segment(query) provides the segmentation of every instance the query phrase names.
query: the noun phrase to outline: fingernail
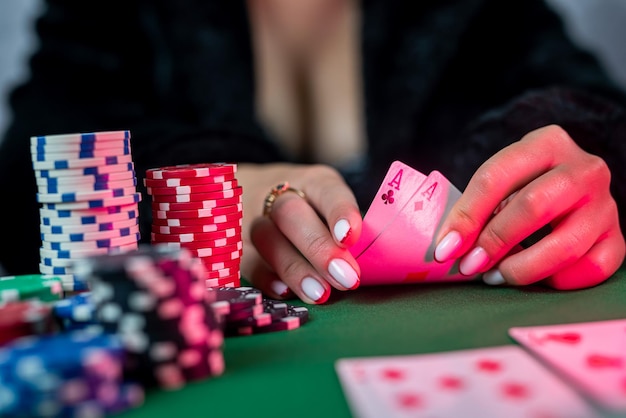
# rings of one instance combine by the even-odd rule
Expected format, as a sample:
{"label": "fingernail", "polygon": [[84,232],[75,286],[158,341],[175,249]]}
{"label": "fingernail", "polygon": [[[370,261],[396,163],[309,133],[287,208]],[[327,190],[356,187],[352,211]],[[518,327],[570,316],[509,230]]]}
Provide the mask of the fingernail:
{"label": "fingernail", "polygon": [[351,228],[349,222],[345,219],[339,219],[334,226],[333,231],[335,238],[338,242],[342,243],[350,236],[351,232]]}
{"label": "fingernail", "polygon": [[329,265],[328,270],[332,277],[343,286],[348,289],[352,289],[358,286],[359,282],[359,278],[356,272],[349,263],[344,260],[340,259],[333,259]]}
{"label": "fingernail", "polygon": [[289,291],[289,289],[287,285],[283,282],[279,280],[275,280],[271,282],[270,287],[272,291],[276,294],[280,296],[285,296]]}
{"label": "fingernail", "polygon": [[485,250],[481,247],[476,247],[467,255],[462,259],[459,265],[459,269],[462,274],[468,276],[472,276],[476,273],[489,262],[489,258]]}
{"label": "fingernail", "polygon": [[449,231],[445,236],[438,245],[435,250],[435,259],[440,262],[444,262],[448,260],[462,244],[462,239],[460,234],[456,231]]}
{"label": "fingernail", "polygon": [[483,274],[483,282],[489,285],[500,285],[505,283],[505,280],[501,273],[497,269],[493,269],[489,271],[488,271]]}
{"label": "fingernail", "polygon": [[315,279],[311,277],[307,277],[302,280],[301,285],[303,291],[307,297],[314,301],[318,301],[324,297],[325,291],[324,287]]}

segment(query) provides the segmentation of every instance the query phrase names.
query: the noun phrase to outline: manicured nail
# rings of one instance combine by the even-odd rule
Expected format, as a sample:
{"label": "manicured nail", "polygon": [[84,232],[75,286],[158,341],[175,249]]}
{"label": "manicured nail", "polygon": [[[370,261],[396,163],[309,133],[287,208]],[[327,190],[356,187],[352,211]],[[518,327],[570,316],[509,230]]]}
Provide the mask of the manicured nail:
{"label": "manicured nail", "polygon": [[280,296],[286,296],[289,291],[289,289],[287,285],[283,282],[279,280],[275,280],[270,283],[270,287],[272,291],[276,294]]}
{"label": "manicured nail", "polygon": [[344,260],[340,259],[333,259],[329,265],[328,270],[332,277],[343,286],[348,289],[352,289],[358,286],[359,282],[359,278],[356,272],[349,263]]}
{"label": "manicured nail", "polygon": [[483,282],[489,285],[500,285],[505,283],[505,280],[501,273],[497,269],[493,269],[488,271],[483,274]]}
{"label": "manicured nail", "polygon": [[352,231],[349,222],[345,219],[341,219],[337,221],[333,229],[333,231],[335,238],[338,242],[343,243],[350,235]]}
{"label": "manicured nail", "polygon": [[440,262],[444,262],[448,260],[456,251],[462,244],[462,239],[460,234],[456,231],[449,231],[437,246],[435,250],[435,259]]}
{"label": "manicured nail", "polygon": [[489,262],[489,258],[485,250],[481,247],[476,247],[467,255],[462,259],[459,265],[459,269],[462,274],[468,276],[473,276],[483,267]]}
{"label": "manicured nail", "polygon": [[308,297],[313,301],[317,301],[324,297],[325,291],[324,287],[315,279],[311,277],[307,277],[302,280],[301,285],[303,291],[306,295]]}

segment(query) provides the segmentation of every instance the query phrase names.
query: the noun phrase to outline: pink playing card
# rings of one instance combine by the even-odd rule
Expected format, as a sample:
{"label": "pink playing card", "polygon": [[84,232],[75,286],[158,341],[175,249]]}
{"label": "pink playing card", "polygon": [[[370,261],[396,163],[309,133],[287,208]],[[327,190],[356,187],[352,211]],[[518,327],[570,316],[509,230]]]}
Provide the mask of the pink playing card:
{"label": "pink playing card", "polygon": [[433,239],[445,217],[461,194],[439,171],[433,171],[423,182],[394,220],[356,259],[361,269],[361,285],[370,285],[446,281],[469,280],[473,278],[461,275],[458,271],[458,263],[455,259],[444,263],[434,261],[435,243]]}
{"label": "pink playing card", "polygon": [[626,319],[529,327],[514,327],[509,330],[509,335],[537,356],[603,407],[613,411],[626,413]]}
{"label": "pink playing card", "polygon": [[572,418],[597,417],[596,412],[573,390],[549,372],[519,346],[503,346],[487,348],[420,355],[339,359],[334,365],[351,410],[356,418],[397,418],[401,417],[504,418]]}
{"label": "pink playing card", "polygon": [[418,189],[422,182],[426,179],[426,175],[399,161],[394,161],[391,165],[377,193],[363,219],[363,228],[359,239],[350,249],[353,256],[358,257],[395,218],[395,217]]}

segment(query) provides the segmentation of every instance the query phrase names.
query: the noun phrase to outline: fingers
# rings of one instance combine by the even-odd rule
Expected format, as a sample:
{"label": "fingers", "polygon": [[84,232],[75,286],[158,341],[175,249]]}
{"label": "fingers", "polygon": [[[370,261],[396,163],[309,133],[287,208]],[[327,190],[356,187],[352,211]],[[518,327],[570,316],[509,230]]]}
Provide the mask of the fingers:
{"label": "fingers", "polygon": [[[604,161],[581,150],[561,128],[551,126],[534,131],[518,142],[500,151],[479,168],[447,218],[439,235],[435,257],[439,262],[460,257],[459,270],[469,276],[487,272],[482,279],[491,284],[507,283],[515,285],[529,284],[548,278],[545,283],[561,288],[591,285],[609,277],[624,259],[624,239],[620,229],[616,204],[609,191],[610,173]],[[596,258],[609,262],[587,278],[573,278],[576,272],[575,266],[592,266]],[[548,224],[554,229],[528,249],[519,248],[521,241]]]}
{"label": "fingers", "polygon": [[[289,186],[304,193],[304,198],[293,191],[284,191],[276,195],[268,215],[250,219],[250,237],[255,253],[247,253],[245,247],[242,262],[250,281],[267,293],[279,298],[286,297],[283,293],[285,286],[307,303],[323,303],[328,299],[332,287],[342,291],[356,288],[360,283],[360,268],[347,248],[359,238],[362,219],[354,196],[339,174],[333,168],[322,166],[295,166],[287,167],[283,166],[279,176],[291,179]],[[265,181],[273,182],[274,176]]]}
{"label": "fingers", "polygon": [[[490,219],[500,204],[515,192],[548,171],[554,166],[553,154],[545,149],[546,145],[541,146],[533,146],[536,138],[541,133],[539,129],[530,134],[523,140],[506,147],[484,163],[476,172],[463,193],[450,212],[436,240],[440,242],[450,233],[456,236],[455,245],[449,245],[446,251],[439,251],[437,258],[440,262],[455,258],[471,249],[479,234]],[[557,135],[549,130],[550,138]]]}
{"label": "fingers", "polygon": [[357,241],[360,235],[362,219],[355,197],[345,182],[335,171],[323,166],[313,166],[312,170],[316,170],[315,181],[307,184],[306,189],[307,199],[320,215],[326,221],[336,243],[343,248],[348,248]]}
{"label": "fingers", "polygon": [[[323,279],[339,290],[355,289],[360,283],[357,263],[348,251],[337,246],[327,228],[311,205],[305,200],[294,194],[285,194],[275,202],[274,207],[270,215],[272,220],[283,234],[304,257],[303,261],[311,265]],[[261,248],[257,247],[261,253]]]}
{"label": "fingers", "polygon": [[[607,238],[604,232],[609,228],[611,216],[602,210],[590,207],[572,214],[561,221],[549,235],[530,247],[506,258],[498,265],[497,270],[501,278],[500,283],[505,282],[514,285],[527,285],[552,276],[556,276],[567,270],[584,258],[589,258],[589,254],[595,254],[594,247],[605,248]],[[611,251],[616,259],[620,257],[619,246],[615,246]],[[579,277],[581,283],[589,280],[590,286],[593,281],[592,277]],[[491,277],[488,273],[487,282],[491,284],[499,284]],[[613,261],[602,269],[609,269],[616,264],[616,260]],[[582,272],[571,271],[581,276]],[[619,234],[611,233],[610,236],[619,236]],[[571,277],[567,275],[560,277]]]}
{"label": "fingers", "polygon": [[267,264],[255,264],[255,270],[251,272],[254,285],[265,292],[271,291],[277,286],[275,282],[282,282],[288,287],[302,300],[307,303],[316,304],[324,303],[330,295],[330,285],[313,270],[310,265],[270,219],[265,217],[259,217],[254,220],[251,229],[251,237],[261,257]]}

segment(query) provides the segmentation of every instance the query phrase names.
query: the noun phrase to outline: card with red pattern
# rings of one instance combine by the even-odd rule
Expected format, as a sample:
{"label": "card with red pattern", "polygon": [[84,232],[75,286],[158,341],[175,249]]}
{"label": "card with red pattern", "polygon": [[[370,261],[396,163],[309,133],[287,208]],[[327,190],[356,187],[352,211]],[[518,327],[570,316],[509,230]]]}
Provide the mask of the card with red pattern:
{"label": "card with red pattern", "polygon": [[335,365],[338,376],[352,412],[356,418],[443,417],[483,418],[488,417],[525,418],[570,418],[597,417],[596,412],[571,388],[541,365],[520,346],[506,346],[428,354],[381,357],[347,358],[338,360]]}
{"label": "card with red pattern", "polygon": [[605,409],[626,414],[626,319],[613,320],[541,326],[515,327],[509,330],[510,336],[547,364],[557,373]]}

